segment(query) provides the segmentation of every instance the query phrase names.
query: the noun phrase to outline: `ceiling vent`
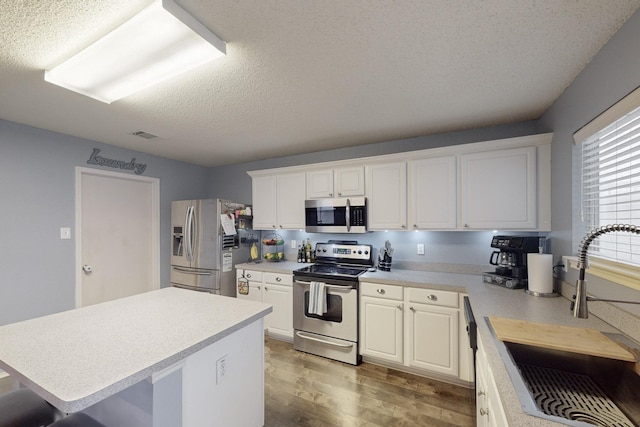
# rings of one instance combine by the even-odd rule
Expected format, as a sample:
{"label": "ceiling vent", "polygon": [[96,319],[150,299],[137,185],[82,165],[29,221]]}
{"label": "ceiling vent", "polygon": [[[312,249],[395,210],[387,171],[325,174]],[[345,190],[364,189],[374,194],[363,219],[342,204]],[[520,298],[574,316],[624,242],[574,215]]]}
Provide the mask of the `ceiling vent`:
{"label": "ceiling vent", "polygon": [[157,135],[152,134],[147,132],[141,131],[137,131],[132,133],[132,135],[140,137],[146,139],[150,139],[157,138]]}

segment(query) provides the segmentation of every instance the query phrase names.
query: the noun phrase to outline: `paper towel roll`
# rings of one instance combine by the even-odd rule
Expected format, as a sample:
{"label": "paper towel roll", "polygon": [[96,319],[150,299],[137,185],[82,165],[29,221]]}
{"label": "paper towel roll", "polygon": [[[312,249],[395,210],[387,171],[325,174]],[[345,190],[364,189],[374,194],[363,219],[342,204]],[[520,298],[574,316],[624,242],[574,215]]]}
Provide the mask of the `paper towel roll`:
{"label": "paper towel roll", "polygon": [[528,282],[528,291],[544,294],[549,294],[553,292],[553,279],[552,254],[545,254],[529,253],[527,256]]}

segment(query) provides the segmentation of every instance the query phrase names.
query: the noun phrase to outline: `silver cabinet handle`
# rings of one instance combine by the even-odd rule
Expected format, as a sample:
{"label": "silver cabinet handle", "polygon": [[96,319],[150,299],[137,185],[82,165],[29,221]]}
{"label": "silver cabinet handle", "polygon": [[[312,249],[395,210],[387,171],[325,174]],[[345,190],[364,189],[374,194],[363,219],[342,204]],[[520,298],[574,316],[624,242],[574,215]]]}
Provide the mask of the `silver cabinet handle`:
{"label": "silver cabinet handle", "polygon": [[479,410],[481,416],[488,416],[489,412],[489,410],[484,408],[481,408],[480,411]]}
{"label": "silver cabinet handle", "polygon": [[249,273],[245,275],[246,278],[250,278],[253,276]]}
{"label": "silver cabinet handle", "polygon": [[427,299],[431,301],[437,301],[438,299],[437,295],[431,294],[427,296]]}
{"label": "silver cabinet handle", "polygon": [[280,277],[276,277],[276,281],[279,282],[283,281],[282,280]]}
{"label": "silver cabinet handle", "polygon": [[90,265],[83,265],[82,268],[83,272],[87,273],[91,273],[92,271],[92,266]]}
{"label": "silver cabinet handle", "polygon": [[479,390],[477,394],[479,396],[484,396],[486,394],[483,390]]}
{"label": "silver cabinet handle", "polygon": [[410,309],[410,310],[415,312],[415,308],[411,306]]}
{"label": "silver cabinet handle", "polygon": [[268,288],[265,286],[264,290],[267,291],[268,291]]}
{"label": "silver cabinet handle", "polygon": [[333,193],[329,193],[329,197],[332,197],[333,195]]}
{"label": "silver cabinet handle", "polygon": [[385,290],[383,289],[377,289],[377,293],[381,294],[385,294]]}
{"label": "silver cabinet handle", "polygon": [[397,308],[400,310],[402,310],[402,305],[397,305]]}

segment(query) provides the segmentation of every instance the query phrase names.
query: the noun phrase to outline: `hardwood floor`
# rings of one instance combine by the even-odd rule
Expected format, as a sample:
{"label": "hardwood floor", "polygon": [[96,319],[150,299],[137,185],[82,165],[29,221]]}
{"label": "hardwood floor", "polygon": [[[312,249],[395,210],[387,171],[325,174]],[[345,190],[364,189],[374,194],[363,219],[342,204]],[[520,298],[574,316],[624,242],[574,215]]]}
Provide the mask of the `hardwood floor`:
{"label": "hardwood floor", "polygon": [[475,403],[473,390],[409,374],[364,362],[356,367],[294,350],[292,344],[265,337],[265,427],[309,426],[314,427],[349,426],[475,426]]}

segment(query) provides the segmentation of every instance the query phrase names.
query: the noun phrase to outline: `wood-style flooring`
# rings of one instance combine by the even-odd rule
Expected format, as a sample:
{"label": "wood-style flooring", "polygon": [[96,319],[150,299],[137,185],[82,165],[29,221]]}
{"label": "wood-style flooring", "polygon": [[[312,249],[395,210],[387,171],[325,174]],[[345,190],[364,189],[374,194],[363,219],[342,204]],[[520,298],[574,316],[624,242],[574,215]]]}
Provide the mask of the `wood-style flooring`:
{"label": "wood-style flooring", "polygon": [[265,427],[283,427],[380,426],[475,426],[475,403],[473,390],[367,363],[354,366],[293,350],[293,344],[265,337]]}

